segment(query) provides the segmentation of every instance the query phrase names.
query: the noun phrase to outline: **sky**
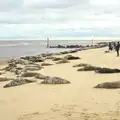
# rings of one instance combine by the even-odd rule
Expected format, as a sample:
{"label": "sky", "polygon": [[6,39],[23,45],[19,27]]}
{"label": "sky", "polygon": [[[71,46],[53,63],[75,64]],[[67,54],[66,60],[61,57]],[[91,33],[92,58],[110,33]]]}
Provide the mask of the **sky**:
{"label": "sky", "polygon": [[120,0],[0,0],[0,40],[13,39],[17,40],[18,39],[42,39],[40,40],[45,39],[48,37],[52,39],[57,38],[62,38],[64,39],[69,38],[76,39],[74,38],[87,37],[120,37]]}

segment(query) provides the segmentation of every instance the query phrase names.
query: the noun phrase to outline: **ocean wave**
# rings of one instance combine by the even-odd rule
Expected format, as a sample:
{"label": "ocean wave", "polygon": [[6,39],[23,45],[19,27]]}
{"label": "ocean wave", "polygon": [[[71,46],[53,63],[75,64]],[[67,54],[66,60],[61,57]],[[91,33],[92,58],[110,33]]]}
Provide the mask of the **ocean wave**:
{"label": "ocean wave", "polygon": [[23,43],[13,44],[9,44],[5,43],[7,44],[1,44],[0,47],[9,47],[18,46],[25,45],[23,46],[31,45],[28,43]]}
{"label": "ocean wave", "polygon": [[30,43],[20,43],[20,45],[30,45]]}

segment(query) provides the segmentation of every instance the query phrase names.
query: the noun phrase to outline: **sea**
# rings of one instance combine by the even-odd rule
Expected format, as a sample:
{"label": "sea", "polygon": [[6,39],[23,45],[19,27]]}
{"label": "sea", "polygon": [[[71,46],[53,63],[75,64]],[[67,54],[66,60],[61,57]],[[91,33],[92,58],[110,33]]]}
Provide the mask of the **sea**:
{"label": "sea", "polygon": [[[28,55],[28,56],[31,55],[35,55],[43,53],[51,53],[69,50],[71,49],[53,48],[46,48],[47,43],[46,40],[12,40],[8,41],[0,41],[0,59],[5,59],[15,57],[25,56]],[[94,41],[94,42],[93,44],[91,40],[50,40],[50,44],[51,46],[54,45],[77,45],[75,44],[80,45],[87,45],[94,44],[98,42],[104,42],[102,41]]]}

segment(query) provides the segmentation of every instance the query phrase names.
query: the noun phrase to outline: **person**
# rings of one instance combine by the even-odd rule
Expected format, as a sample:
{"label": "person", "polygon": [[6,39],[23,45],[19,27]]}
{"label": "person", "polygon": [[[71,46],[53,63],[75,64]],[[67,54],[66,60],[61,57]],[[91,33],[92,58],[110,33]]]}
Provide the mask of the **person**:
{"label": "person", "polygon": [[115,42],[113,43],[114,49],[116,52],[116,43]]}
{"label": "person", "polygon": [[119,57],[119,51],[120,45],[118,41],[116,47],[117,57]]}
{"label": "person", "polygon": [[113,50],[111,42],[110,41],[108,47],[109,45],[109,51],[112,51]]}

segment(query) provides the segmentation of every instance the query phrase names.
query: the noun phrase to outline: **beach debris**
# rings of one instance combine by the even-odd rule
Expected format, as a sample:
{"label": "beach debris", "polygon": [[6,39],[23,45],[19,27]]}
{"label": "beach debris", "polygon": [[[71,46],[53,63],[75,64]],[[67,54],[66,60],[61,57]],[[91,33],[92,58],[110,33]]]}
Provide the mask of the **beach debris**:
{"label": "beach debris", "polygon": [[99,67],[94,66],[90,65],[86,65],[88,66],[84,66],[83,68],[80,68],[76,71],[92,71],[99,70],[101,68]]}
{"label": "beach debris", "polygon": [[64,57],[65,59],[70,60],[75,60],[80,59],[82,58],[78,57],[72,55],[68,55]]}
{"label": "beach debris", "polygon": [[56,64],[61,64],[65,63],[69,63],[71,62],[66,59],[62,59],[58,61],[57,60]]}
{"label": "beach debris", "polygon": [[97,73],[120,73],[120,69],[116,69],[106,68],[100,68],[95,71]]}
{"label": "beach debris", "polygon": [[23,65],[11,63],[10,62],[6,68],[4,68],[4,70],[15,73],[16,75],[20,75],[22,72],[33,71],[37,71],[43,68],[43,67],[38,64],[32,63],[26,64],[28,65]]}
{"label": "beach debris", "polygon": [[41,66],[50,66],[54,64],[48,63],[42,63]]}
{"label": "beach debris", "polygon": [[101,83],[95,86],[94,88],[100,88],[113,89],[120,88],[120,81],[115,81],[113,82],[107,82]]}
{"label": "beach debris", "polygon": [[35,77],[40,73],[32,72],[25,72],[21,74],[21,77]]}
{"label": "beach debris", "polygon": [[49,78],[43,79],[45,80],[40,83],[42,84],[70,84],[70,81],[64,79],[59,77],[47,77]]}
{"label": "beach debris", "polygon": [[81,63],[79,64],[77,64],[72,67],[79,67],[90,66],[89,64]]}
{"label": "beach debris", "polygon": [[3,86],[3,88],[12,87],[22,85],[24,84],[36,82],[36,80],[32,80],[21,78],[16,78],[18,79],[14,80],[7,84]]}
{"label": "beach debris", "polygon": [[62,59],[62,58],[55,57],[51,60],[54,61],[58,61]]}

